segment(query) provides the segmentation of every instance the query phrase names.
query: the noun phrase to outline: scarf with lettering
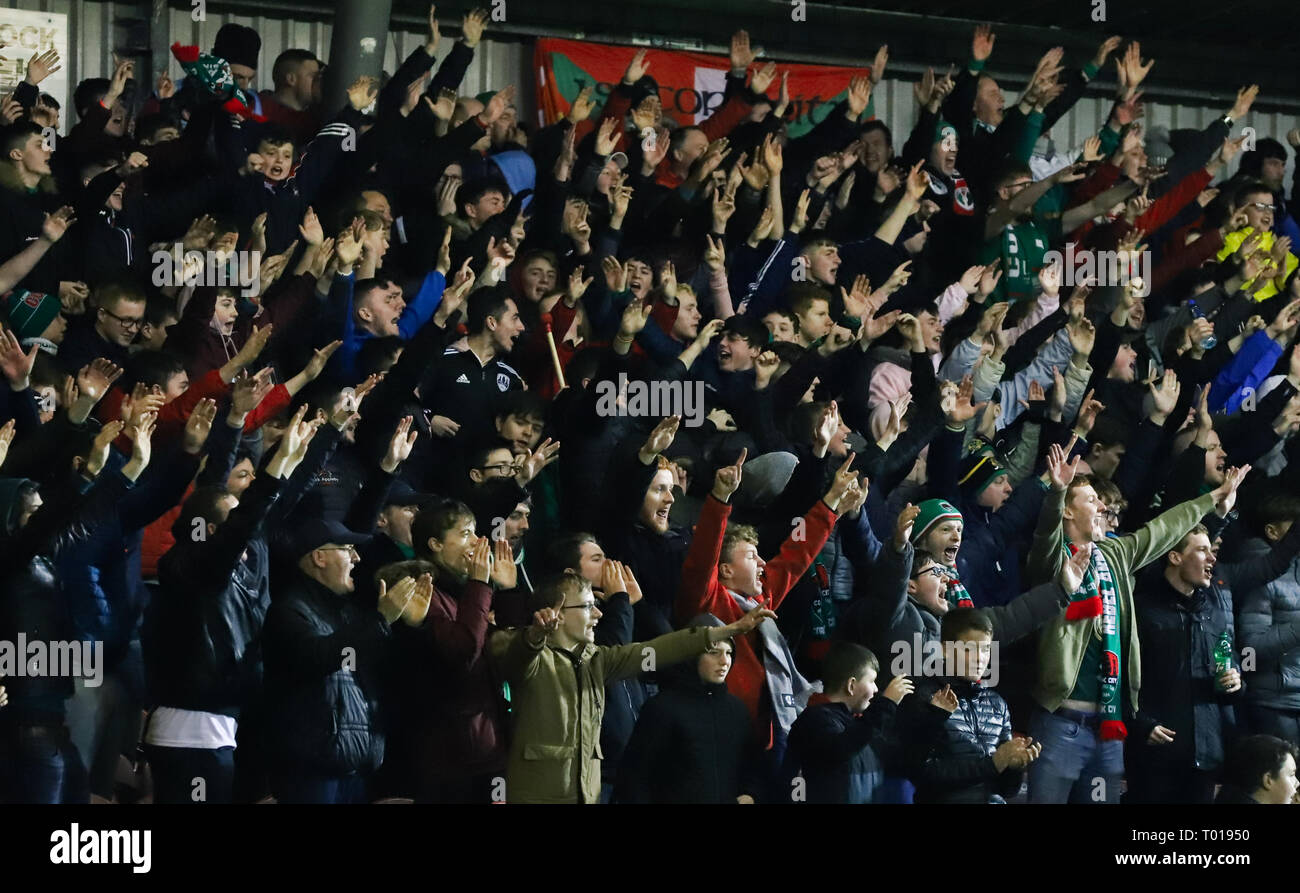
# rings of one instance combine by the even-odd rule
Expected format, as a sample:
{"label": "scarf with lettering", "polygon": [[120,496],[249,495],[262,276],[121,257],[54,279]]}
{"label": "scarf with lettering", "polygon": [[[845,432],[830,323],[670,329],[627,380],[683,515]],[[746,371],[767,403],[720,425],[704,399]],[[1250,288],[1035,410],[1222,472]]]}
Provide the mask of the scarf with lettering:
{"label": "scarf with lettering", "polygon": [[[1123,740],[1127,734],[1122,714],[1122,681],[1121,640],[1119,630],[1119,601],[1113,575],[1101,550],[1095,547],[1081,586],[1071,596],[1066,612],[1067,621],[1093,619],[1094,632],[1102,639],[1102,661],[1095,671],[1099,673],[1101,722],[1100,737],[1104,740]],[[1077,551],[1077,546],[1067,543],[1064,560],[1069,560]]]}

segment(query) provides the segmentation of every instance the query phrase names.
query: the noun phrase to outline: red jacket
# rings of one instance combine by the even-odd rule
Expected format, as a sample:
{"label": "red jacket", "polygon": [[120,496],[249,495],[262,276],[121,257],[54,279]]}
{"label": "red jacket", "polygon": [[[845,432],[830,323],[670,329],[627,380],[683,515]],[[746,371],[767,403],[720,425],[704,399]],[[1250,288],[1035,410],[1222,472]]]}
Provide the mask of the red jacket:
{"label": "red jacket", "polygon": [[[681,584],[675,604],[677,622],[682,625],[701,613],[711,613],[727,624],[741,619],[743,612],[719,580],[717,574],[723,538],[731,508],[711,495],[705,500],[683,567]],[[781,547],[779,554],[764,565],[763,592],[756,599],[775,611],[825,545],[837,517],[820,499],[805,517],[802,541],[796,540],[793,532]],[[757,724],[760,740],[768,740],[767,720],[761,718],[760,707],[766,676],[762,660],[754,646],[756,631],[736,640],[733,667],[727,680],[728,690],[743,701]]]}

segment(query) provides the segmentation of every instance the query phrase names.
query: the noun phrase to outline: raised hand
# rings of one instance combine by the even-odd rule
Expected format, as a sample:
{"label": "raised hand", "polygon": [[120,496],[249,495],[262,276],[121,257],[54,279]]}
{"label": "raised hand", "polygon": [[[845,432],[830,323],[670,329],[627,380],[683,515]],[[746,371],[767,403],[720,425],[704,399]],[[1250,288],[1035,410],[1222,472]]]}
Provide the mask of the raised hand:
{"label": "raised hand", "polygon": [[462,39],[465,45],[470,48],[476,47],[481,40],[488,18],[487,10],[475,9],[465,14],[462,21]]}
{"label": "raised hand", "polygon": [[389,474],[393,474],[397,469],[410,455],[419,433],[418,429],[414,431],[410,430],[413,418],[409,415],[402,418],[397,425],[381,464],[382,469]]}
{"label": "raised hand", "polygon": [[216,401],[210,398],[205,398],[200,400],[191,413],[186,423],[183,439],[183,450],[192,455],[197,455],[207,441],[217,410]]}
{"label": "raised hand", "polygon": [[516,588],[518,584],[518,567],[515,562],[513,551],[509,543],[504,537],[495,541],[493,545],[493,559],[491,573],[491,582],[497,589],[508,590]]}
{"label": "raised hand", "polygon": [[41,236],[47,241],[52,243],[58,241],[72,224],[76,222],[73,209],[69,206],[62,206],[52,213],[46,214],[42,226]]}
{"label": "raised hand", "polygon": [[946,685],[934,694],[931,699],[930,704],[939,708],[950,714],[954,712],[959,706],[959,701],[956,695],[952,690],[951,685]]}
{"label": "raised hand", "polygon": [[27,353],[23,352],[20,342],[12,329],[5,329],[0,337],[0,369],[14,391],[24,391],[29,387],[31,373],[39,348],[35,343]]}
{"label": "raised hand", "polygon": [[81,368],[77,375],[76,382],[80,395],[97,402],[105,396],[113,384],[123,374],[123,370],[105,358],[97,358],[88,365]]}
{"label": "raised hand", "polygon": [[430,606],[434,588],[432,574],[425,573],[415,581],[415,589],[407,606],[401,616],[402,621],[411,627],[418,627],[425,619]]}
{"label": "raised hand", "polygon": [[827,506],[833,511],[838,512],[840,504],[851,486],[857,484],[857,476],[851,469],[852,465],[856,458],[856,453],[850,452],[841,466],[837,470],[834,481],[823,499]]}
{"label": "raised hand", "polygon": [[394,623],[403,616],[415,595],[417,585],[415,579],[408,577],[404,577],[389,588],[383,580],[379,580],[379,591],[377,609],[388,624]]}
{"label": "raised hand", "polygon": [[1077,456],[1072,460],[1067,460],[1067,452],[1061,445],[1054,443],[1050,445],[1046,462],[1048,478],[1053,489],[1059,492],[1064,492],[1075,477],[1081,457]]}
{"label": "raised hand", "polygon": [[1252,468],[1248,464],[1243,466],[1230,468],[1226,471],[1224,482],[1212,492],[1216,499],[1215,511],[1221,517],[1225,517],[1231,512],[1236,500],[1238,488]]}
{"label": "raised hand", "polygon": [[95,437],[86,458],[85,473],[91,478],[97,477],[106,464],[111,446],[124,429],[125,423],[121,420],[115,420],[105,424]]}
{"label": "raised hand", "polygon": [[956,392],[944,398],[942,406],[948,424],[954,426],[964,423],[974,417],[988,402],[972,403],[973,389],[973,379],[968,374],[963,379]]}
{"label": "raised hand", "polygon": [[557,441],[552,442],[551,438],[546,438],[532,451],[525,458],[516,471],[516,482],[522,487],[526,486],[546,467],[556,459],[561,444]]}
{"label": "raised hand", "polygon": [[660,454],[670,446],[676,436],[682,417],[674,415],[662,419],[651,432],[643,444],[639,452],[643,464],[650,464],[654,457]]}
{"label": "raised hand", "polygon": [[976,25],[972,39],[971,50],[972,59],[976,61],[986,61],[992,53],[996,39],[996,35],[988,24]]}
{"label": "raised hand", "polygon": [[893,677],[882,693],[883,697],[897,704],[915,691],[915,686],[911,679],[903,674]]}
{"label": "raised hand", "polygon": [[366,75],[360,75],[347,89],[348,100],[353,109],[359,112],[371,105],[377,97],[378,93],[377,81],[374,77]]}
{"label": "raised hand", "polygon": [[744,462],[747,456],[747,448],[742,448],[741,454],[734,465],[720,467],[715,474],[715,479],[712,494],[718,501],[726,503],[737,490],[741,483]]}
{"label": "raised hand", "polygon": [[56,50],[51,49],[44,52],[34,54],[28,62],[25,81],[35,87],[52,74],[58,72],[61,68],[59,56]]}

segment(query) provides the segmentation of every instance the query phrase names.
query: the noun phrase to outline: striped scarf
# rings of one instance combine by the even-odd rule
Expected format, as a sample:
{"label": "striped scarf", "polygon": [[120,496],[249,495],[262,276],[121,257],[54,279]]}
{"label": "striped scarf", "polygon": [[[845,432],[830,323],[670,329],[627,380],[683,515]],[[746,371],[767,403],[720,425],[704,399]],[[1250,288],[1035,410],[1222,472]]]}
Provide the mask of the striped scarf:
{"label": "striped scarf", "polygon": [[[1103,649],[1101,663],[1096,669],[1100,677],[1100,710],[1102,718],[1100,736],[1104,740],[1123,740],[1127,734],[1122,714],[1122,670],[1118,596],[1112,573],[1101,550],[1094,547],[1088,570],[1079,589],[1072,594],[1066,612],[1066,621],[1093,619],[1095,631],[1101,636]],[[1068,560],[1078,551],[1075,545],[1067,544],[1064,560]]]}

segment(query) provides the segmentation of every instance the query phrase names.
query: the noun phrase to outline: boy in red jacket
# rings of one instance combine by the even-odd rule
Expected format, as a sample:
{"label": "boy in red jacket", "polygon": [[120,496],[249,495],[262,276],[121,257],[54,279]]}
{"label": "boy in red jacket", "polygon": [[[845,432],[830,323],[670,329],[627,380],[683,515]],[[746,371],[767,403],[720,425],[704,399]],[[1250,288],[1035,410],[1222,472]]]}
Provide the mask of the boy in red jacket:
{"label": "boy in red jacket", "polygon": [[[850,468],[855,458],[852,452],[839,470],[829,491],[796,526],[776,557],[767,563],[757,553],[757,532],[745,525],[727,525],[731,496],[739,487],[746,454],[743,450],[736,464],[718,469],[710,497],[705,502],[685,561],[675,609],[679,625],[701,613],[710,613],[729,624],[759,605],[775,611],[827,541],[841,504],[855,504],[862,490]],[[773,766],[781,765],[787,733],[810,695],[810,687],[795,668],[789,645],[775,623],[735,640],[734,668],[727,680],[728,689],[745,703],[756,723],[759,740],[768,751]]]}

